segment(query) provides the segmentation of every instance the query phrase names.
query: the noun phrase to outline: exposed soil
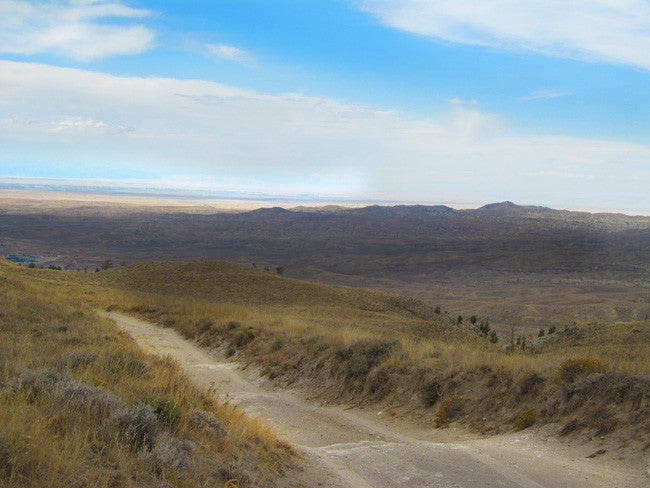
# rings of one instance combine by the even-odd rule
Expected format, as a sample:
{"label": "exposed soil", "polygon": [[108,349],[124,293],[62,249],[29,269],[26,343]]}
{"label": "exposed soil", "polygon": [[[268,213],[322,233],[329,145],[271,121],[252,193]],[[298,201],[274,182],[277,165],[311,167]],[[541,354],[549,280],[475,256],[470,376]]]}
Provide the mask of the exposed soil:
{"label": "exposed soil", "polygon": [[588,446],[569,448],[553,440],[545,440],[539,431],[481,438],[458,429],[426,429],[381,412],[326,405],[305,398],[304,392],[279,389],[251,368],[244,369],[217,351],[207,351],[185,340],[174,331],[117,313],[107,313],[109,317],[130,334],[146,352],[171,356],[197,384],[213,388],[219,397],[239,406],[248,413],[265,419],[279,434],[293,445],[303,458],[302,467],[288,472],[281,486],[294,487],[309,487],[316,486],[357,488],[408,487],[474,487],[537,488],[638,487],[647,486],[648,477],[613,464],[603,456],[586,457],[591,453]]}

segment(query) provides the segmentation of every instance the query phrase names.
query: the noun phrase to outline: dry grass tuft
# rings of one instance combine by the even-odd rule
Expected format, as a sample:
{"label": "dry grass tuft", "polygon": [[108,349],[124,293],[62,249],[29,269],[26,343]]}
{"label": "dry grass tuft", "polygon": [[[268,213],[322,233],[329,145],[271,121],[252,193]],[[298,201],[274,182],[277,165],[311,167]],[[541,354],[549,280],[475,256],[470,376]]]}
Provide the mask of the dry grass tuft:
{"label": "dry grass tuft", "polygon": [[525,429],[534,425],[537,420],[538,416],[538,412],[534,409],[527,409],[520,413],[514,421],[513,425],[517,430],[521,430]]}
{"label": "dry grass tuft", "polygon": [[603,359],[591,357],[585,357],[583,358],[575,358],[567,359],[562,362],[554,373],[554,377],[556,381],[572,382],[582,376],[595,373],[605,373],[609,368],[609,363]]}
{"label": "dry grass tuft", "polygon": [[435,425],[437,428],[444,427],[457,418],[462,414],[468,399],[456,395],[452,395],[442,399],[442,402],[436,414],[435,421]]}

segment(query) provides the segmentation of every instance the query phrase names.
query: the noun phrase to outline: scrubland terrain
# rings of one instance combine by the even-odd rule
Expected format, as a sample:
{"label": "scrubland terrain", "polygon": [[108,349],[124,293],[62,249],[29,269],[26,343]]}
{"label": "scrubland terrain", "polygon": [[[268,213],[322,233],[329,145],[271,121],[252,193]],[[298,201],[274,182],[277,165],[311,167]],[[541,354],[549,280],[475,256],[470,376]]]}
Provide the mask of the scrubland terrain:
{"label": "scrubland terrain", "polygon": [[[641,469],[648,452],[650,381],[650,321],[640,321],[569,327],[537,339],[530,347],[508,350],[485,337],[474,324],[457,324],[457,320],[414,299],[372,291],[303,282],[233,263],[163,263],[144,263],[90,274],[31,269],[3,263],[11,284],[56,290],[58,295],[94,307],[135,315],[179,331],[182,336],[208,349],[216,348],[242,362],[259,366],[263,375],[280,385],[303,389],[322,401],[380,408],[392,417],[410,418],[424,426],[441,428],[460,424],[478,433],[491,434],[542,428],[559,438],[592,444],[595,450],[605,449],[613,459],[623,459]],[[16,385],[23,368],[38,369],[53,367],[65,372],[66,347],[59,344],[71,334],[58,331],[60,315],[45,316],[39,321],[48,339],[42,347],[59,348],[20,367],[5,359],[5,381]],[[87,338],[71,348],[98,355],[83,368],[101,368],[88,373],[92,385],[110,385],[102,368],[110,368],[110,358],[102,362],[111,333],[103,332],[99,346]],[[146,387],[155,390],[130,394],[109,386],[125,403],[141,397],[168,398],[189,410],[192,400],[148,381]],[[25,292],[14,292],[15,299],[31,304],[32,287]],[[16,329],[34,341],[31,322]],[[265,456],[273,451],[273,436],[266,433]],[[71,322],[91,323],[85,312]],[[56,323],[54,330],[46,330],[42,323]]]}
{"label": "scrubland terrain", "polygon": [[[65,446],[88,454],[54,461],[65,472],[75,473],[81,462],[107,469],[105,455],[131,457],[118,479],[126,486],[163,479],[177,486],[192,482],[182,467],[192,461],[196,476],[224,481],[232,472],[222,466],[244,466],[233,487],[273,480],[292,457],[287,447],[266,428],[193,388],[170,363],[145,357],[93,310],[108,310],[137,317],[177,331],[187,340],[254,368],[275,385],[294,388],[322,403],[372,408],[392,418],[409,419],[427,430],[461,426],[479,435],[492,435],[522,431],[544,433],[569,444],[586,446],[601,459],[626,463],[634,472],[645,473],[650,445],[650,294],[650,218],[568,212],[505,203],[467,212],[439,206],[296,209],[262,209],[250,212],[207,215],[175,213],[24,213],[10,211],[0,215],[2,250],[48,258],[34,261],[33,268],[50,263],[89,272],[43,270],[2,262],[3,291],[9,297],[0,321],[3,334],[12,334],[3,349],[2,386],[7,395],[23,395],[15,408],[41,415],[45,426],[71,386],[89,389],[88,397],[109,390],[117,399],[99,417],[99,449],[82,432]],[[142,456],[134,456],[119,422],[125,412],[154,410],[170,402],[180,410],[180,420],[172,428],[156,417],[153,439]],[[229,434],[213,436],[219,456],[217,471],[210,471],[191,421],[196,409],[210,413]],[[125,371],[109,379],[111,350],[127,349],[147,365],[148,380],[140,384]],[[15,460],[50,459],[20,450],[19,426],[3,443],[15,485],[23,474],[45,472],[14,467]],[[159,441],[182,460],[170,467],[161,465]],[[76,353],[90,358],[75,370],[65,362]],[[106,260],[126,265],[91,272]],[[172,377],[185,386],[173,388],[166,383]],[[83,340],[68,344],[71,330]],[[34,391],[21,389],[22,383],[38,385]],[[208,261],[211,257],[243,263]],[[43,446],[59,443],[44,437]],[[50,435],[44,426],[37,435]]]}
{"label": "scrubland terrain", "polygon": [[558,423],[557,435],[602,437],[633,450],[648,448],[650,372],[650,321],[622,322],[583,327],[569,327],[539,338],[524,350],[520,345],[509,351],[487,339],[474,324],[462,324],[416,300],[377,292],[307,283],[229,263],[167,263],[143,263],[92,275],[92,281],[114,292],[102,303],[176,329],[205,347],[222,347],[243,360],[262,365],[267,376],[279,382],[302,385],[327,399],[361,404],[376,403],[392,409],[395,415],[412,415],[441,428],[457,420],[483,433],[498,433],[539,424]]}
{"label": "scrubland terrain", "polygon": [[85,290],[58,272],[27,270],[0,260],[0,487],[108,487],[165,486],[188,487],[203,486],[228,487],[269,485],[291,461],[290,449],[264,424],[246,416],[236,408],[217,402],[209,391],[193,386],[172,361],[143,354],[128,335],[120,332],[112,322],[95,314],[92,302],[84,298]]}
{"label": "scrubland terrain", "polygon": [[642,320],[650,313],[649,281],[650,271],[650,217],[563,211],[540,207],[522,207],[507,202],[470,210],[459,210],[444,206],[409,206],[350,208],[328,207],[263,208],[251,211],[219,211],[213,208],[185,207],[148,203],[100,206],[84,205],[49,208],[47,202],[23,204],[12,200],[0,212],[0,254],[30,261],[46,267],[50,265],[92,272],[109,258],[113,265],[154,260],[223,260],[272,269],[281,267],[285,276],[330,284],[373,288],[414,297],[447,311],[453,316],[486,318],[503,339],[514,325],[516,335],[534,337],[541,328],[600,322]]}

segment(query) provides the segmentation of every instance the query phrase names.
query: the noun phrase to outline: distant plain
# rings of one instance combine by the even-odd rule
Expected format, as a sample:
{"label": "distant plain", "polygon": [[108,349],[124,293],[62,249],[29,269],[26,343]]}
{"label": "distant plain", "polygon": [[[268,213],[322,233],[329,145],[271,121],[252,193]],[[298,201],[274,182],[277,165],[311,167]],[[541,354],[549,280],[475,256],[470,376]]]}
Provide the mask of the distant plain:
{"label": "distant plain", "polygon": [[534,335],[540,328],[647,318],[650,308],[650,217],[561,211],[538,207],[524,207],[504,203],[470,211],[441,205],[366,206],[359,204],[219,199],[15,190],[3,190],[0,199],[0,255],[31,256],[37,265],[53,265],[74,270],[93,271],[108,259],[114,265],[152,260],[223,260],[275,270],[280,267],[286,276],[330,284],[375,288],[418,298],[455,316],[476,316],[491,323],[504,336],[514,327],[518,334]]}

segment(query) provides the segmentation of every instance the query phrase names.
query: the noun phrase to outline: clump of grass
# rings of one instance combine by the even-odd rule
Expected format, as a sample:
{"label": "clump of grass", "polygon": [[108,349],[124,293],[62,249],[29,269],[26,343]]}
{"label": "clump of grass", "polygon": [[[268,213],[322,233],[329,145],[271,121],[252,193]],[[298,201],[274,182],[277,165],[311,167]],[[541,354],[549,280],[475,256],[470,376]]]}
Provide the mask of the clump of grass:
{"label": "clump of grass", "polygon": [[179,420],[181,416],[181,411],[174,402],[166,398],[156,398],[145,396],[139,399],[139,403],[150,406],[152,408],[157,420],[169,427],[173,427]]}
{"label": "clump of grass", "polygon": [[585,357],[581,358],[573,358],[564,360],[555,371],[554,376],[556,381],[572,382],[582,376],[594,373],[602,373],[608,370],[609,363],[603,359],[591,357]]}
{"label": "clump of grass", "polygon": [[87,412],[91,415],[98,418],[106,418],[113,414],[119,409],[123,407],[123,401],[111,392],[101,387],[94,386],[77,379],[59,382],[53,390],[52,395],[55,403],[59,408],[66,407],[70,407],[76,410],[83,410]]}
{"label": "clump of grass", "polygon": [[183,338],[188,339],[186,340],[193,339],[195,336],[195,331],[188,327],[183,327],[181,328],[180,328],[179,332]]}
{"label": "clump of grass", "polygon": [[438,381],[434,379],[431,379],[424,382],[420,390],[423,402],[426,407],[431,407],[440,399],[442,390],[441,386]]}
{"label": "clump of grass", "polygon": [[577,418],[573,418],[565,423],[562,427],[558,432],[560,436],[564,436],[569,434],[580,428],[582,426],[581,424]]}
{"label": "clump of grass", "polygon": [[513,424],[516,430],[522,430],[534,425],[537,420],[538,414],[537,410],[530,408],[532,409],[527,409],[520,413],[514,421]]}
{"label": "clump of grass", "polygon": [[214,322],[211,320],[204,320],[199,326],[199,332],[202,333],[206,333],[210,331],[214,325]]}
{"label": "clump of grass", "polygon": [[61,360],[62,364],[67,368],[73,371],[75,371],[81,367],[89,364],[93,362],[97,359],[97,354],[95,353],[83,350],[84,351],[78,351],[68,350],[62,355]]}
{"label": "clump of grass", "polygon": [[192,427],[204,431],[211,435],[219,437],[225,436],[227,432],[222,423],[211,413],[202,409],[194,409],[188,419],[190,427]]}
{"label": "clump of grass", "polygon": [[248,329],[238,331],[233,337],[231,342],[234,347],[241,348],[245,346],[251,342],[255,339],[255,330],[251,327],[246,328]]}
{"label": "clump of grass", "polygon": [[375,367],[390,357],[394,349],[398,346],[398,342],[385,342],[375,343],[367,341],[361,341],[346,347],[342,347],[336,350],[335,355],[339,359],[347,362],[346,372],[348,377],[365,376]]}
{"label": "clump of grass", "polygon": [[519,391],[521,395],[526,395],[535,392],[539,386],[544,383],[546,379],[536,373],[531,373],[521,380],[519,384]]}
{"label": "clump of grass", "polygon": [[443,398],[441,405],[438,410],[435,417],[434,422],[435,427],[438,428],[446,426],[452,421],[458,418],[463,413],[464,407],[467,402],[467,399],[456,395],[453,395]]}
{"label": "clump of grass", "polygon": [[120,350],[108,353],[105,358],[105,362],[107,370],[116,375],[123,375],[136,378],[141,378],[149,374],[151,369],[148,364],[135,354],[129,351]]}
{"label": "clump of grass", "polygon": [[13,390],[24,394],[27,401],[32,402],[36,400],[53,389],[54,385],[63,380],[68,381],[73,380],[69,374],[60,372],[51,368],[49,369],[37,369],[39,370],[26,369],[21,372],[19,376],[9,379],[8,384]]}
{"label": "clump of grass", "polygon": [[136,452],[145,447],[149,449],[152,447],[157,432],[156,417],[152,407],[144,404],[135,404],[126,408],[117,415],[117,424],[119,432],[119,438],[122,443],[129,447],[132,451]]}
{"label": "clump of grass", "polygon": [[170,471],[180,472],[188,470],[190,466],[191,459],[190,455],[195,448],[195,444],[189,441],[179,439],[167,436],[161,437],[157,439],[155,444],[149,455],[149,459],[153,462],[155,469],[160,472]]}

